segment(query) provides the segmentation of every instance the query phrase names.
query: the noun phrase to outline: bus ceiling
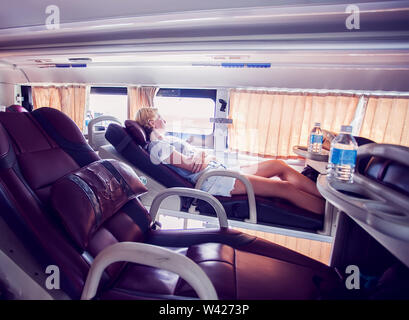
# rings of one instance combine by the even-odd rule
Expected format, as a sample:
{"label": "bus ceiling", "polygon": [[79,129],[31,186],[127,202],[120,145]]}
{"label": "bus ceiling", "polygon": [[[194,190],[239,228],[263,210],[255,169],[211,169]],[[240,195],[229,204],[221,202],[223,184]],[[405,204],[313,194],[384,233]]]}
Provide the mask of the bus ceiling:
{"label": "bus ceiling", "polygon": [[30,2],[17,0],[8,4],[0,22],[0,82],[13,83],[53,83],[134,84],[189,87],[274,87],[319,89],[409,91],[409,6],[407,1],[368,1],[351,4],[347,1],[317,0],[313,1],[229,0],[202,2],[184,0],[166,1],[137,1],[123,0],[105,2],[103,7],[99,1],[69,1],[57,0],[51,5],[45,0]]}

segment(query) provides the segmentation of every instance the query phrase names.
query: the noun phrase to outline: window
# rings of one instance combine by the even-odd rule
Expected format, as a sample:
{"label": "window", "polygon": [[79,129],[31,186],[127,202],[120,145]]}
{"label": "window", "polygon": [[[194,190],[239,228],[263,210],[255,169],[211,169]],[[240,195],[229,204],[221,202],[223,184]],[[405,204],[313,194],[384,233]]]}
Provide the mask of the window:
{"label": "window", "polygon": [[89,101],[89,107],[88,109],[93,119],[102,115],[108,115],[113,116],[117,118],[123,123],[127,118],[127,88],[111,87],[92,87],[91,89]]}
{"label": "window", "polygon": [[155,105],[159,110],[160,113],[167,123],[167,128],[170,134],[178,136],[192,144],[207,147],[213,147],[213,136],[214,126],[210,119],[214,117],[216,90],[175,89],[160,89],[155,99]]}

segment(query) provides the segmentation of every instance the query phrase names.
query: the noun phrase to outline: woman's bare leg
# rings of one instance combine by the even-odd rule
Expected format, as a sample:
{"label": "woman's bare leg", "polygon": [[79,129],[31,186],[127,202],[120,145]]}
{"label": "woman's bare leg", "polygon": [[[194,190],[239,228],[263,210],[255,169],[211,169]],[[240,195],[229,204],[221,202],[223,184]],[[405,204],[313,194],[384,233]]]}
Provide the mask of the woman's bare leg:
{"label": "woman's bare leg", "polygon": [[[268,197],[277,197],[285,199],[300,207],[318,214],[323,214],[324,212],[325,201],[322,197],[318,197],[299,189],[287,181],[281,181],[259,176],[244,174],[249,180],[252,185],[256,195]],[[231,193],[233,195],[246,194],[245,186],[241,181],[237,179],[234,188]]]}
{"label": "woman's bare leg", "polygon": [[315,183],[305,176],[289,166],[283,161],[279,160],[267,160],[254,165],[246,166],[240,168],[243,173],[251,175],[259,176],[267,178],[278,176],[281,180],[289,182],[299,189],[303,191],[311,194],[318,197],[322,197],[318,190]]}
{"label": "woman's bare leg", "polygon": [[268,178],[276,176],[280,176],[282,172],[284,169],[285,164],[283,161],[279,160],[268,160],[260,162],[259,162],[255,164],[244,166],[243,166],[239,169],[246,174],[260,176]]}

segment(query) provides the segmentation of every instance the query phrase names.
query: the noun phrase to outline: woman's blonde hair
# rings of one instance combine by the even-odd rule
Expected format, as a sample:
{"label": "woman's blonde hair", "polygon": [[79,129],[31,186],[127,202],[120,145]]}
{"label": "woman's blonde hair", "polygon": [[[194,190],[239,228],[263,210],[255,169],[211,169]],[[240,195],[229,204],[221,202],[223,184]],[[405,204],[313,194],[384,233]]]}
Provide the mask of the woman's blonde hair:
{"label": "woman's blonde hair", "polygon": [[156,119],[158,115],[158,109],[156,108],[146,107],[142,107],[142,108],[138,110],[136,115],[135,120],[145,131],[147,136],[148,141],[151,133],[153,129],[149,123],[150,120],[156,120]]}

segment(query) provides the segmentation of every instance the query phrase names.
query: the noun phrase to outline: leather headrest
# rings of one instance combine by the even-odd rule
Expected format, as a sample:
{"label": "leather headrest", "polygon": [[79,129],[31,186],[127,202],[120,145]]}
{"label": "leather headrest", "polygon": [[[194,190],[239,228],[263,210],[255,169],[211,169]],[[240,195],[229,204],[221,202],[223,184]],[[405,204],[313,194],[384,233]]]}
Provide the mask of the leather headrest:
{"label": "leather headrest", "polygon": [[395,161],[388,159],[380,157],[372,157],[368,163],[367,167],[365,169],[364,174],[368,177],[395,190],[409,196],[409,172],[408,168],[404,165]]}
{"label": "leather headrest", "polygon": [[10,106],[6,108],[6,112],[28,112],[25,108],[19,105],[10,105]]}
{"label": "leather headrest", "polygon": [[0,170],[3,169],[11,168],[15,162],[16,160],[14,152],[9,140],[9,137],[7,133],[2,124],[0,124]]}
{"label": "leather headrest", "polygon": [[135,142],[143,147],[147,144],[147,139],[145,131],[136,121],[128,120],[125,121],[125,126],[127,131],[131,136]]}
{"label": "leather headrest", "polygon": [[147,191],[146,187],[142,184],[137,176],[129,166],[116,160],[99,160],[63,177],[53,184],[51,191],[51,202],[67,231],[73,239],[82,249],[86,249],[90,239],[103,223],[112,216],[123,206],[130,200]]}

